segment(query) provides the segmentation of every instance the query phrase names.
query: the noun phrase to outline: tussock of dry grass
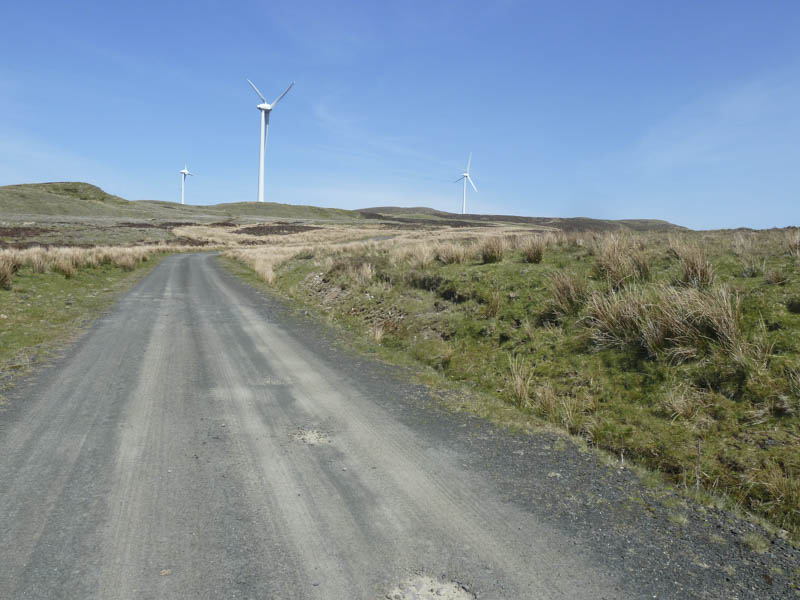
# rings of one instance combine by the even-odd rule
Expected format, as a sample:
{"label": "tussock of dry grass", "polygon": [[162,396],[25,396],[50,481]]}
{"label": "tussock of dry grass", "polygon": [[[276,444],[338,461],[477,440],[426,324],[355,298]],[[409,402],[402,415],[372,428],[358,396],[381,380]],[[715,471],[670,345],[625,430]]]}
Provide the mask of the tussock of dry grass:
{"label": "tussock of dry grass", "polygon": [[540,263],[543,257],[547,244],[547,242],[544,236],[536,235],[525,239],[520,244],[520,248],[522,252],[525,262],[536,264]]}
{"label": "tussock of dry grass", "polygon": [[508,386],[516,404],[522,408],[527,408],[529,401],[529,392],[530,386],[533,380],[533,374],[532,369],[520,355],[514,356],[508,355],[509,369],[509,375]]}
{"label": "tussock of dry grass", "polygon": [[790,255],[796,259],[800,258],[800,231],[795,230],[786,234],[786,246]]}
{"label": "tussock of dry grass", "polygon": [[554,312],[559,316],[563,316],[577,314],[584,304],[588,295],[588,283],[585,277],[570,271],[557,271],[548,276],[548,288],[552,297],[552,304]]}
{"label": "tussock of dry grass", "polygon": [[685,381],[675,381],[670,384],[665,391],[662,401],[662,405],[665,411],[673,421],[677,419],[681,419],[691,422],[696,422],[701,414],[709,405],[708,394]]}
{"label": "tussock of dry grass", "polygon": [[502,261],[507,248],[507,242],[505,238],[501,236],[491,236],[483,239],[478,245],[477,251],[480,258],[483,263],[494,263]]}
{"label": "tussock of dry grass", "polygon": [[688,243],[685,239],[679,238],[672,238],[670,241],[670,252],[680,260],[682,274],[681,281],[686,284],[698,288],[703,288],[708,287],[714,283],[714,269],[709,261],[705,251],[699,245]]}
{"label": "tussock of dry grass", "polygon": [[434,252],[435,258],[443,264],[459,264],[463,263],[468,259],[470,252],[464,243],[453,241],[440,243],[436,246]]}
{"label": "tussock of dry grass", "polygon": [[742,360],[749,355],[749,347],[741,332],[739,298],[726,287],[719,286],[707,291],[690,288],[676,288],[664,283],[649,288],[637,287],[606,295],[595,292],[588,301],[588,316],[585,322],[590,327],[592,340],[600,347],[636,348],[654,357],[665,351],[676,363],[698,356],[709,343],[718,344],[732,358]]}
{"label": "tussock of dry grass", "polygon": [[634,247],[632,240],[623,236],[615,234],[610,234],[598,239],[595,243],[596,247],[595,251],[598,274],[605,278],[612,289],[616,290],[628,284],[646,281],[650,279],[650,270],[648,257],[642,249]]}
{"label": "tussock of dry grass", "polygon": [[597,419],[593,414],[596,408],[595,403],[590,397],[583,394],[578,395],[570,394],[558,394],[550,381],[544,380],[533,388],[531,406],[535,412],[554,424],[558,425],[575,434],[579,433],[591,438],[591,432],[597,424]]}
{"label": "tussock of dry grass", "polygon": [[15,274],[19,267],[18,263],[15,262],[10,255],[0,254],[0,288],[8,290],[12,288],[12,276]]}

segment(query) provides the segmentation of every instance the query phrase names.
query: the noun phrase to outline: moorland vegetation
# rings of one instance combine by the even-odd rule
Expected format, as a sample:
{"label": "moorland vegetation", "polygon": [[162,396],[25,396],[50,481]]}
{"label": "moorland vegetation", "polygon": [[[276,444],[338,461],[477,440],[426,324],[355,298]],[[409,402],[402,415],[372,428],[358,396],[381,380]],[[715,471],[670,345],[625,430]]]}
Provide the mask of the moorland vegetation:
{"label": "moorland vegetation", "polygon": [[722,503],[765,518],[794,539],[800,537],[800,303],[800,231],[793,229],[766,231],[675,232],[530,232],[475,229],[446,234],[425,232],[383,240],[286,245],[229,250],[226,256],[247,265],[274,289],[348,327],[390,360],[410,360],[445,384],[504,399],[520,424],[535,420],[569,431],[593,446],[663,474],[668,481],[710,503]]}

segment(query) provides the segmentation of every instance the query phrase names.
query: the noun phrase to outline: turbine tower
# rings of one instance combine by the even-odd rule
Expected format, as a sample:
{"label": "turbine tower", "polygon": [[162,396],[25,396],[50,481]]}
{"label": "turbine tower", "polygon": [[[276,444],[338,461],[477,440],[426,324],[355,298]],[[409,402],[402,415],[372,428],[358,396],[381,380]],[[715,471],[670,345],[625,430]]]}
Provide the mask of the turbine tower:
{"label": "turbine tower", "polygon": [[256,107],[261,111],[261,123],[260,144],[259,165],[258,188],[258,202],[264,202],[263,192],[264,176],[264,161],[267,139],[270,112],[277,104],[288,92],[294,84],[293,81],[277,99],[270,104],[268,104],[263,96],[253,82],[248,79],[246,79],[263,102]]}
{"label": "turbine tower", "polygon": [[467,180],[472,186],[476,193],[477,189],[469,174],[471,159],[471,153],[469,154],[468,163],[466,169],[462,176],[455,181],[456,183],[463,180],[463,191],[462,210],[462,214],[466,214],[466,202]]}
{"label": "turbine tower", "polygon": [[187,176],[194,176],[194,174],[190,173],[185,163],[184,169],[178,172],[181,174],[181,204],[184,205],[184,193],[185,181]]}

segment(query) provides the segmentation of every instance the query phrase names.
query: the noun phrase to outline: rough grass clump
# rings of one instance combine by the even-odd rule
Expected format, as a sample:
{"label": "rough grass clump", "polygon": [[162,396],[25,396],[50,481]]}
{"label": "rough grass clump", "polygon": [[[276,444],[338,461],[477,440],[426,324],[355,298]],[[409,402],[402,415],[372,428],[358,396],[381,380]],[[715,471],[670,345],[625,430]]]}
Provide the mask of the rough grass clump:
{"label": "rough grass clump", "polygon": [[788,276],[782,271],[778,269],[772,269],[766,273],[765,278],[765,283],[772,285],[779,285],[784,286],[788,281]]}
{"label": "rough grass clump", "polygon": [[732,243],[732,249],[734,254],[738,256],[742,263],[742,276],[746,278],[756,277],[762,273],[763,269],[763,262],[759,260],[755,247],[755,239],[753,235],[748,235],[741,233],[737,233],[734,237]]}
{"label": "rough grass clump", "polygon": [[131,254],[121,254],[115,258],[114,263],[117,267],[121,268],[127,271],[131,271],[135,269],[139,262],[138,258]]}
{"label": "rough grass clump", "polygon": [[496,263],[502,261],[507,247],[507,243],[504,237],[498,236],[492,236],[486,238],[479,243],[478,248],[478,254],[483,263]]}
{"label": "rough grass clump", "polygon": [[77,272],[75,256],[69,249],[59,249],[57,254],[53,257],[51,264],[52,270],[62,274],[67,278],[74,276]]}
{"label": "rough grass clump", "polygon": [[355,282],[360,285],[364,285],[372,281],[375,275],[375,268],[370,262],[362,262],[355,265],[347,265],[346,272],[348,279]]}
{"label": "rough grass clump", "polygon": [[568,271],[556,271],[547,277],[547,283],[549,291],[552,297],[551,301],[554,313],[559,316],[563,316],[577,314],[584,304],[588,296],[588,284],[586,278],[574,272]]}
{"label": "rough grass clump", "polygon": [[260,257],[254,261],[253,268],[256,273],[261,279],[270,284],[274,283],[275,279],[275,274],[272,262],[268,259]]}
{"label": "rough grass clump", "polygon": [[667,386],[662,399],[662,407],[673,421],[680,419],[694,424],[698,424],[703,411],[708,407],[707,392],[697,388],[685,381],[676,381]]}
{"label": "rough grass clump", "polygon": [[796,258],[800,258],[800,232],[794,230],[786,234],[786,245],[789,253],[792,257]]}
{"label": "rough grass clump", "polygon": [[698,245],[690,244],[680,239],[670,239],[670,252],[679,259],[681,267],[681,281],[685,284],[697,288],[706,288],[713,284],[715,278],[713,267],[709,261],[705,251]]}
{"label": "rough grass clump", "polygon": [[0,255],[0,288],[7,290],[10,290],[12,286],[12,277],[18,270],[19,266],[15,260],[9,255]]}
{"label": "rough grass clump", "polygon": [[515,404],[521,408],[527,408],[529,405],[529,392],[531,384],[533,380],[533,370],[521,356],[514,356],[508,355],[509,369],[508,386]]}
{"label": "rough grass clump", "polygon": [[487,318],[491,319],[497,317],[503,301],[502,294],[496,290],[489,293],[485,298],[484,313]]}
{"label": "rough grass clump", "polygon": [[545,239],[539,235],[526,238],[520,243],[520,247],[525,262],[536,264],[541,263],[546,245]]}
{"label": "rough grass clump", "polygon": [[586,324],[590,327],[592,340],[599,347],[608,348],[637,349],[654,358],[665,351],[671,360],[679,362],[696,357],[708,348],[709,343],[715,343],[731,357],[740,360],[748,355],[749,350],[740,328],[741,315],[738,296],[722,285],[707,291],[694,288],[677,288],[662,284],[648,288],[638,287],[606,295],[596,293],[589,297]]}
{"label": "rough grass clump", "polygon": [[466,262],[468,255],[468,250],[464,244],[453,241],[439,244],[434,250],[435,258],[443,264],[460,264]]}
{"label": "rough grass clump", "polygon": [[592,423],[597,421],[593,414],[596,409],[595,402],[588,396],[584,394],[558,394],[550,381],[544,381],[533,389],[531,406],[535,412],[550,422],[565,428],[572,433],[584,435],[591,438]]}
{"label": "rough grass clump", "polygon": [[431,265],[435,257],[434,249],[427,242],[417,242],[399,246],[393,249],[390,254],[390,259],[393,264],[398,265],[406,264],[416,269],[426,269]]}
{"label": "rough grass clump", "polygon": [[610,234],[599,239],[596,245],[595,252],[597,262],[596,269],[598,275],[606,279],[611,289],[616,290],[627,284],[646,281],[650,279],[650,271],[649,260],[643,249],[634,247],[630,240],[615,234]]}

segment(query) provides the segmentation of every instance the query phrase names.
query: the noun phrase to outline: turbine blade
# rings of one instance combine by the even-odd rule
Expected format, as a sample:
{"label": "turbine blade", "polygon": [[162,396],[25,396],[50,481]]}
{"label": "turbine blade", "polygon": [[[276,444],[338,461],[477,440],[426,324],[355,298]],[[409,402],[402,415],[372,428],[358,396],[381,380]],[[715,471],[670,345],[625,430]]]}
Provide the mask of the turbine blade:
{"label": "turbine blade", "polygon": [[266,99],[264,97],[258,89],[253,82],[248,79],[247,80],[248,82],[254,90],[264,103],[266,103]]}
{"label": "turbine blade", "polygon": [[466,175],[466,178],[472,186],[475,191],[476,193],[477,191],[477,189],[474,183],[469,175]]}
{"label": "turbine blade", "polygon": [[269,107],[274,108],[277,103],[286,95],[293,86],[295,82],[293,81],[287,88]]}
{"label": "turbine blade", "polygon": [[471,162],[471,157],[472,153],[469,154],[468,162],[466,170],[467,173],[469,173],[470,166]]}
{"label": "turbine blade", "polygon": [[453,182],[457,183],[459,182],[466,177],[462,175],[462,176],[458,178],[458,179]]}

